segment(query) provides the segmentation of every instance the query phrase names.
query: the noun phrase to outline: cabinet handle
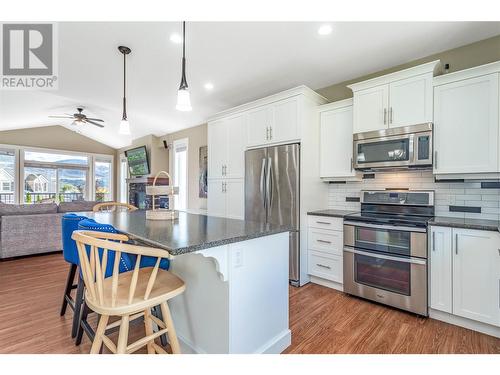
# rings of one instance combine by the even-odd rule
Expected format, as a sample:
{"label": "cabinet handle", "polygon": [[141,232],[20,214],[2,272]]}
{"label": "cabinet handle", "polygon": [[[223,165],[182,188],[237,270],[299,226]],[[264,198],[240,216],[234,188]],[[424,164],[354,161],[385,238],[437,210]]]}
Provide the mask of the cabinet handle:
{"label": "cabinet handle", "polygon": [[437,170],[438,168],[438,152],[436,151],[434,151],[434,169]]}
{"label": "cabinet handle", "polygon": [[269,140],[269,127],[266,126],[266,140]]}
{"label": "cabinet handle", "polygon": [[224,190],[224,182],[222,182],[221,185],[221,191],[223,194]]}
{"label": "cabinet handle", "polygon": [[316,265],[319,267],[327,269],[329,269],[330,271],[331,267],[329,266],[317,263]]}
{"label": "cabinet handle", "polygon": [[432,243],[433,249],[431,250],[435,252],[435,232],[432,232]]}
{"label": "cabinet handle", "polygon": [[329,241],[318,239],[317,242],[328,244],[331,244],[331,241]]}
{"label": "cabinet handle", "polygon": [[273,129],[271,125],[270,128],[270,140],[274,139],[273,138],[272,131]]}
{"label": "cabinet handle", "polygon": [[390,107],[389,112],[389,124],[392,124],[393,120],[393,109],[394,108]]}
{"label": "cabinet handle", "polygon": [[385,125],[387,121],[387,110],[388,109],[384,108],[383,119],[383,124]]}
{"label": "cabinet handle", "polygon": [[320,224],[329,225],[332,223],[322,221],[318,221],[315,223]]}
{"label": "cabinet handle", "polygon": [[350,163],[351,173],[353,170],[353,159],[351,156]]}
{"label": "cabinet handle", "polygon": [[227,176],[227,165],[224,165],[224,176]]}
{"label": "cabinet handle", "polygon": [[455,254],[458,255],[458,234],[455,234]]}

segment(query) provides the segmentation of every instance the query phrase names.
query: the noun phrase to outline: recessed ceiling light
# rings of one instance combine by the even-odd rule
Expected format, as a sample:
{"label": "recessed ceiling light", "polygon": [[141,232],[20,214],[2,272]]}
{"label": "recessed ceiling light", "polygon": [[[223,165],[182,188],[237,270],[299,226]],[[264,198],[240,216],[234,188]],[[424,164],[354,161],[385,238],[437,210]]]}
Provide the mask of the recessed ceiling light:
{"label": "recessed ceiling light", "polygon": [[208,82],[204,84],[204,88],[209,91],[212,90],[213,90],[214,86],[212,83]]}
{"label": "recessed ceiling light", "polygon": [[330,25],[321,25],[323,26],[319,27],[318,32],[319,35],[326,35],[331,34],[332,30],[332,26]]}
{"label": "recessed ceiling light", "polygon": [[176,44],[181,44],[183,40],[181,35],[177,33],[172,33],[170,37],[170,41]]}

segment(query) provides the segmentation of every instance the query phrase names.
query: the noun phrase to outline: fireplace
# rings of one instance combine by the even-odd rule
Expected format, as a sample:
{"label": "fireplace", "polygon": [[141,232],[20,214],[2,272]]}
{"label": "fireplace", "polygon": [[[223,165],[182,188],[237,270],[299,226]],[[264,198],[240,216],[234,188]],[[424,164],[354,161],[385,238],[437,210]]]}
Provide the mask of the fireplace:
{"label": "fireplace", "polygon": [[[152,209],[152,197],[146,194],[146,186],[152,186],[153,184],[154,177],[142,177],[140,178],[133,178],[127,179],[128,191],[128,197],[129,203],[136,207],[140,209]],[[169,200],[168,196],[156,196],[155,206],[161,208],[169,208]],[[169,183],[168,178],[158,178],[155,185],[168,185]]]}

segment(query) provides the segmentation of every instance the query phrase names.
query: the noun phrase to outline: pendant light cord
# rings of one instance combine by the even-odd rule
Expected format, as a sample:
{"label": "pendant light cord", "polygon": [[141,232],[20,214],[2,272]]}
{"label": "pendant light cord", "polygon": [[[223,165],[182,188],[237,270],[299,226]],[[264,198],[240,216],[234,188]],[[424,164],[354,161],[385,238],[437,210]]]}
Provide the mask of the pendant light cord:
{"label": "pendant light cord", "polygon": [[185,67],[186,63],[185,54],[185,47],[186,43],[185,38],[185,21],[183,21],[183,47],[182,66],[182,71],[180,87],[179,88],[180,90],[184,90],[188,88],[187,79],[186,81]]}
{"label": "pendant light cord", "polygon": [[123,113],[122,120],[127,120],[126,107],[126,55],[127,54],[123,53],[124,58],[123,67],[124,65],[123,76]]}

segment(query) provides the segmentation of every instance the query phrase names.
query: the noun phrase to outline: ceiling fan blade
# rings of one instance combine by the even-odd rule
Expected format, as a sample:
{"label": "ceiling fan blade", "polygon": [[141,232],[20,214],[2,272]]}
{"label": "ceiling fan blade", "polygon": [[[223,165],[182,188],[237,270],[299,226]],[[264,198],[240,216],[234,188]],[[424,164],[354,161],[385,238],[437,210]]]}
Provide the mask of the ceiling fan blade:
{"label": "ceiling fan blade", "polygon": [[89,123],[93,125],[97,126],[101,128],[104,128],[104,125],[100,124],[88,119],[88,118],[83,122],[88,123]]}
{"label": "ceiling fan blade", "polygon": [[50,118],[56,118],[73,119],[73,116],[62,116],[52,115],[47,116]]}
{"label": "ceiling fan blade", "polygon": [[92,118],[86,117],[87,120],[97,121],[102,122],[104,122],[104,120],[95,118]]}

